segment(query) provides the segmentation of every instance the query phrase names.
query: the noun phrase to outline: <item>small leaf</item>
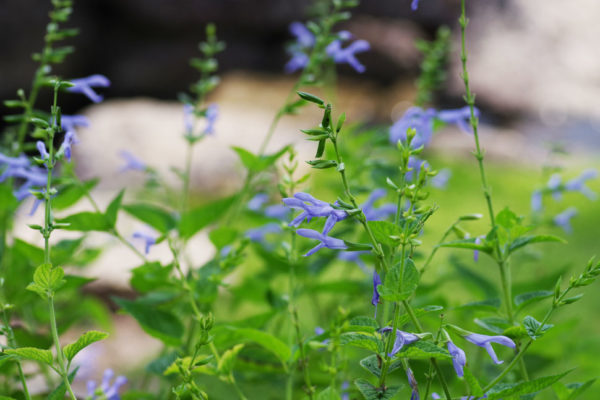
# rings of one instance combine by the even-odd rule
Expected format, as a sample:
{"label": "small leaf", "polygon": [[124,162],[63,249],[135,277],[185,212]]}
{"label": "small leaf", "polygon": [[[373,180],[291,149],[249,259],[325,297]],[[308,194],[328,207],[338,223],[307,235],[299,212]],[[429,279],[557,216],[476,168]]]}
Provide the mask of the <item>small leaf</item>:
{"label": "small leaf", "polygon": [[221,358],[218,363],[217,368],[218,373],[224,376],[228,376],[232,372],[233,368],[237,355],[243,348],[245,344],[236,344],[233,348],[229,349],[222,354]]}
{"label": "small leaf", "polygon": [[230,340],[238,342],[253,342],[263,347],[274,354],[281,362],[283,364],[287,363],[290,358],[292,353],[288,345],[273,335],[269,333],[256,329],[248,328],[239,328],[232,326],[221,326],[214,329],[214,335],[217,337],[227,336]]}
{"label": "small leaf", "polygon": [[59,267],[54,267],[50,264],[41,264],[36,269],[33,276],[33,283],[26,288],[36,292],[45,298],[51,293],[60,288],[65,283],[64,276],[64,270]]}
{"label": "small leaf", "polygon": [[323,100],[316,96],[307,92],[297,91],[297,94],[303,99],[310,102],[320,105],[324,105],[324,100]]}
{"label": "small leaf", "polygon": [[375,238],[378,242],[386,245],[392,247],[394,247],[398,245],[402,231],[397,225],[387,221],[368,221],[369,228],[371,229]]}
{"label": "small leaf", "polygon": [[10,355],[14,355],[22,359],[26,359],[41,362],[51,366],[53,362],[53,356],[51,352],[52,351],[31,347],[23,347],[15,349],[5,349],[3,353]]}
{"label": "small leaf", "polygon": [[478,380],[477,379],[466,365],[463,369],[464,371],[464,377],[465,381],[469,387],[470,391],[470,394],[476,397],[479,397],[484,395],[484,393]]}
{"label": "small leaf", "polygon": [[122,200],[124,194],[125,188],[118,193],[118,194],[109,204],[105,213],[106,218],[108,223],[110,227],[114,227],[116,223],[118,212],[121,206]]}
{"label": "small leaf", "polygon": [[534,340],[540,338],[547,331],[555,325],[546,324],[542,327],[540,322],[534,318],[530,316],[526,316],[524,319],[523,324],[526,330],[528,335]]}
{"label": "small leaf", "polygon": [[369,382],[363,379],[358,379],[354,382],[360,392],[366,400],[389,400],[393,398],[399,391],[403,387],[402,385],[383,388],[378,388],[373,385]]}
{"label": "small leaf", "polygon": [[421,340],[403,347],[399,352],[395,354],[395,358],[406,358],[411,359],[424,360],[433,358],[438,359],[447,359],[452,358],[448,351],[428,341]]}
{"label": "small leaf", "polygon": [[362,333],[350,332],[352,333],[345,333],[340,336],[340,341],[342,345],[349,345],[360,348],[366,349],[376,353],[382,352],[383,346],[383,342],[374,336]]}
{"label": "small leaf", "polygon": [[511,253],[521,248],[530,244],[536,243],[549,242],[553,242],[566,243],[566,241],[559,237],[551,235],[533,235],[529,236],[523,236],[519,237],[511,242],[508,249],[508,253]]}
{"label": "small leaf", "polygon": [[97,331],[87,331],[82,335],[78,338],[76,342],[66,345],[63,349],[64,354],[66,358],[70,361],[74,358],[77,353],[86,347],[93,343],[104,339],[108,337],[108,333]]}

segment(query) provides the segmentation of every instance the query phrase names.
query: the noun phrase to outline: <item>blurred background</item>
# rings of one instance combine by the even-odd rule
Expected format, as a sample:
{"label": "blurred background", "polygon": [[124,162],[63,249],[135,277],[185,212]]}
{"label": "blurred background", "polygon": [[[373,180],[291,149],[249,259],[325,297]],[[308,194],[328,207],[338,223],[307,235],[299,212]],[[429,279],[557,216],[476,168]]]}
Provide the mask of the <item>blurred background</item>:
{"label": "blurred background", "polygon": [[[106,101],[92,106],[83,96],[64,95],[61,103],[68,114],[83,113],[91,120],[91,127],[80,130],[81,143],[74,150],[82,178],[102,177],[96,195],[102,208],[121,186],[142,187],[141,174],[119,174],[119,149],[130,149],[168,175],[170,166],[180,164],[184,143],[181,105],[174,99],[198,78],[188,60],[198,55],[197,43],[203,39],[205,23],[216,22],[219,38],[227,42],[227,50],[219,56],[222,84],[210,99],[221,107],[216,137],[198,148],[192,178],[197,198],[214,197],[238,189],[242,178],[235,155],[228,147],[234,143],[255,151],[272,117],[296,79],[282,72],[288,57],[284,46],[293,39],[287,28],[292,21],[305,21],[310,2],[305,0],[78,0],[70,26],[80,28],[80,35],[69,41],[77,49],[56,72],[68,79],[103,73],[112,81],[111,87],[102,91]],[[490,161],[491,178],[498,207],[508,205],[519,214],[528,214],[531,191],[547,181],[543,166],[564,166],[568,177],[576,176],[581,170],[600,167],[600,52],[598,48],[600,4],[597,0],[574,0],[568,4],[538,0],[488,0],[469,4],[471,21],[467,34],[471,82],[482,116],[482,140]],[[417,39],[432,39],[441,24],[451,27],[454,47],[448,67],[448,79],[435,102],[439,108],[461,107],[463,87],[459,75],[457,24],[460,3],[455,0],[422,0],[418,11],[412,13],[409,0],[365,0],[343,28],[370,42],[372,50],[359,56],[367,71],[359,75],[346,65],[339,68],[339,89],[335,95],[338,110],[346,110],[350,120],[382,127],[382,132],[412,104],[421,58],[413,43]],[[50,4],[44,0],[6,0],[0,8],[0,99],[14,98],[18,88],[28,88],[36,66],[29,54],[40,50]],[[435,167],[450,167],[453,173],[448,191],[435,193],[444,213],[431,233],[433,239],[460,213],[484,212],[483,199],[475,194],[479,189],[472,156],[472,137],[447,127],[435,137],[429,156]],[[557,248],[538,255],[535,268],[523,273],[517,270],[515,279],[524,281],[547,271],[579,271],[587,258],[598,251],[599,203],[577,198],[573,202],[579,209],[568,255]],[[600,354],[600,325],[596,310],[600,295],[591,293],[582,300],[581,315],[562,316],[573,333],[584,337],[561,351],[545,348],[547,358],[567,351],[577,355],[567,366],[580,365],[579,375],[585,380],[600,373],[594,354]],[[92,286],[102,295],[128,291],[129,269],[137,263],[125,250],[116,248],[103,254],[87,273],[102,278]],[[115,335],[105,344],[111,352],[122,351],[122,369],[132,368],[141,362],[125,344],[137,339],[141,345],[160,350],[158,344],[141,333],[135,322],[124,316],[118,316]],[[307,109],[301,116],[283,119],[270,149],[297,142],[302,160],[314,149],[297,131],[315,124],[319,116]],[[195,263],[208,259],[212,250],[206,237],[198,237]],[[40,239],[24,225],[18,235],[34,243]],[[160,248],[154,256],[168,260],[168,251]],[[49,104],[49,93],[43,94],[38,104]],[[134,222],[125,220],[125,231],[135,229]],[[98,235],[97,244],[115,244]],[[32,219],[24,212],[18,217],[26,223]],[[600,193],[597,180],[589,185]],[[561,330],[554,339],[570,332]],[[566,204],[555,206],[558,213]]]}

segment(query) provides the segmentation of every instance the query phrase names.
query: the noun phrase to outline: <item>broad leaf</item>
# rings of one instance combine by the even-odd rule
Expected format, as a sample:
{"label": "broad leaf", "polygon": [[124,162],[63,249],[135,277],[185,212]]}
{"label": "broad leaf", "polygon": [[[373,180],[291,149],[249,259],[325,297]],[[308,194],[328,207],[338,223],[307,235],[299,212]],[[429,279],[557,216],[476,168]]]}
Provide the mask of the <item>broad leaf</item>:
{"label": "broad leaf", "polygon": [[98,331],[87,331],[82,335],[78,338],[76,342],[67,345],[63,348],[63,352],[67,360],[71,361],[77,353],[86,347],[95,342],[105,339],[108,335],[107,333]]}
{"label": "broad leaf", "polygon": [[176,226],[176,221],[170,212],[152,204],[139,203],[122,206],[123,210],[137,219],[149,225],[161,233],[165,234]]}
{"label": "broad leaf", "polygon": [[184,239],[189,239],[200,230],[216,221],[228,210],[237,198],[234,196],[218,200],[217,201],[195,208],[183,214],[181,219],[179,228],[180,234]]}
{"label": "broad leaf", "polygon": [[369,221],[368,224],[375,238],[378,242],[386,245],[392,247],[396,247],[399,243],[400,237],[402,234],[402,230],[397,225],[387,221]]}
{"label": "broad leaf", "polygon": [[280,360],[282,364],[286,364],[291,357],[292,353],[288,345],[276,337],[269,333],[255,329],[249,328],[239,328],[232,326],[221,326],[213,330],[214,335],[219,338],[225,336],[232,341],[238,342],[254,342],[271,352]]}
{"label": "broad leaf", "polygon": [[474,396],[479,397],[484,395],[484,393],[479,382],[475,376],[473,374],[468,367],[465,366],[463,369],[464,371],[464,377],[465,381],[469,387],[470,391],[470,393]]}
{"label": "broad leaf", "polygon": [[217,368],[218,373],[224,376],[228,376],[232,372],[233,368],[237,355],[243,348],[245,344],[237,344],[232,348],[225,351],[222,355],[218,363]]}
{"label": "broad leaf", "polygon": [[52,208],[58,210],[62,210],[66,209],[75,204],[84,196],[98,184],[99,180],[98,177],[84,182],[83,181],[82,185],[75,184],[66,186],[66,187],[59,190],[57,195],[53,198],[52,203]]}
{"label": "broad leaf", "polygon": [[529,292],[518,295],[514,298],[514,302],[519,310],[525,307],[530,304],[532,304],[553,296],[553,291],[542,290],[540,291]]}
{"label": "broad leaf", "polygon": [[422,360],[434,358],[437,359],[447,359],[451,358],[451,357],[448,351],[430,342],[426,341],[418,341],[405,346],[397,353],[395,355],[396,358],[404,358]]}
{"label": "broad leaf", "polygon": [[369,350],[376,353],[379,353],[383,351],[383,342],[374,336],[366,334],[360,333],[350,332],[352,333],[345,333],[340,336],[340,343],[343,345],[349,345]]}
{"label": "broad leaf", "polygon": [[106,217],[106,216],[100,213],[92,212],[81,212],[56,220],[60,223],[70,224],[60,228],[67,230],[87,232],[88,231],[102,231],[106,232],[110,231],[112,227]]}
{"label": "broad leaf", "polygon": [[20,347],[22,348],[10,349],[5,349],[3,353],[10,355],[14,355],[22,359],[26,359],[40,362],[44,363],[48,365],[52,365],[53,361],[53,356],[50,350],[41,349],[32,347]]}
{"label": "broad leaf", "polygon": [[408,299],[414,292],[418,285],[420,275],[416,268],[412,259],[406,258],[404,262],[397,262],[387,273],[384,280],[384,284],[377,287],[378,292],[385,300],[397,302]]}

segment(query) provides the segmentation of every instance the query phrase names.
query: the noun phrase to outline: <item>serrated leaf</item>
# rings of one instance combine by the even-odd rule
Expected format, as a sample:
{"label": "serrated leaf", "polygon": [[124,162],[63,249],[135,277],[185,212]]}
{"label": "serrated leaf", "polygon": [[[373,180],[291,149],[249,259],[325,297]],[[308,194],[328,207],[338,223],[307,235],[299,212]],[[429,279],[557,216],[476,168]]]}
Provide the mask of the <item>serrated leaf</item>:
{"label": "serrated leaf", "polygon": [[508,249],[508,253],[511,253],[521,248],[530,244],[536,243],[549,242],[553,242],[566,243],[566,241],[559,237],[551,235],[532,235],[528,236],[522,236],[518,238],[511,242]]}
{"label": "serrated leaf", "polygon": [[27,289],[34,291],[41,295],[43,297],[45,297],[52,292],[60,288],[65,283],[64,276],[64,270],[59,267],[54,267],[50,264],[41,264],[36,269],[33,276],[33,284],[28,285]]}
{"label": "serrated leaf", "polygon": [[540,301],[553,296],[553,292],[546,290],[537,291],[529,292],[518,295],[514,298],[514,302],[519,310],[525,307],[530,304]]}
{"label": "serrated leaf", "polygon": [[374,336],[362,333],[352,332],[348,333],[343,333],[340,337],[340,343],[343,345],[349,345],[360,348],[366,349],[376,353],[380,353],[383,348],[383,342]]}
{"label": "serrated leaf", "polygon": [[419,341],[410,344],[405,346],[397,353],[395,355],[396,358],[404,358],[422,360],[434,358],[437,359],[447,359],[451,358],[451,357],[448,351],[428,341],[419,340]]}
{"label": "serrated leaf", "polygon": [[543,336],[543,334],[555,325],[550,324],[546,324],[542,327],[540,322],[531,316],[526,316],[523,321],[523,324],[527,333],[531,339],[535,340]]}
{"label": "serrated leaf", "polygon": [[509,396],[515,396],[528,394],[537,392],[545,388],[550,386],[571,372],[572,370],[559,374],[540,378],[525,382],[506,384],[500,384],[495,386],[487,393],[488,395],[487,400],[495,400],[505,398]]}
{"label": "serrated leaf", "polygon": [[396,263],[393,267],[388,270],[384,280],[384,284],[377,287],[378,292],[385,300],[397,302],[408,299],[414,292],[418,285],[420,275],[416,268],[412,259],[406,258],[404,263],[400,262]]}
{"label": "serrated leaf", "polygon": [[5,349],[3,353],[10,355],[14,355],[18,357],[18,358],[31,360],[41,362],[51,366],[53,363],[53,357],[52,352],[48,350],[31,347],[20,347],[22,348],[10,349]]}
{"label": "serrated leaf", "polygon": [[123,205],[123,210],[135,218],[147,224],[161,233],[165,234],[176,226],[176,220],[170,212],[160,207],[151,204],[143,203],[134,203],[136,204]]}
{"label": "serrated leaf", "polygon": [[[374,375],[379,378],[381,374],[381,363],[382,365],[381,359],[376,353],[365,358],[360,361],[360,365],[365,369],[370,372]],[[402,366],[402,362],[399,360],[394,360],[389,366],[387,372],[389,374]]]}
{"label": "serrated leaf", "polygon": [[376,387],[369,382],[363,379],[358,379],[354,382],[360,392],[366,400],[389,400],[393,398],[400,390],[403,386],[402,385],[398,386],[387,387],[382,389]]}
{"label": "serrated leaf", "polygon": [[77,353],[86,347],[95,342],[105,339],[108,335],[107,333],[98,331],[87,331],[82,335],[73,343],[67,345],[63,348],[63,352],[67,360],[71,361]]}
{"label": "serrated leaf", "polygon": [[352,318],[349,323],[351,327],[363,327],[367,328],[371,331],[377,330],[379,326],[377,321],[374,318],[366,316],[359,316]]}
{"label": "serrated leaf", "polygon": [[465,381],[469,387],[470,391],[470,394],[476,397],[477,398],[484,395],[484,393],[479,382],[475,376],[473,374],[467,366],[463,367]]}
{"label": "serrated leaf", "polygon": [[400,237],[402,234],[402,230],[397,225],[392,223],[388,221],[368,221],[369,228],[370,228],[377,242],[381,243],[394,248],[399,244]]}

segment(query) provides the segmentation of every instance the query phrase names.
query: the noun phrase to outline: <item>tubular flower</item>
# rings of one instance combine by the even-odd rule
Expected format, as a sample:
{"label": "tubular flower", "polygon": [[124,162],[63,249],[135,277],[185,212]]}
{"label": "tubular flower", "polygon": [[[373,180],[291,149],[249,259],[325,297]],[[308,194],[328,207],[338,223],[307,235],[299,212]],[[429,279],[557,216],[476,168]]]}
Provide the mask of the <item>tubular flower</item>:
{"label": "tubular flower", "polygon": [[321,243],[316,246],[305,254],[305,256],[309,256],[313,254],[319,250],[323,248],[327,248],[335,250],[343,250],[347,248],[346,244],[343,240],[331,237],[324,234],[311,229],[297,229],[297,234],[304,237],[319,240]]}
{"label": "tubular flower", "polygon": [[[404,345],[410,344],[420,339],[417,335],[410,333],[405,332],[398,329],[396,331],[396,336],[392,351],[392,352],[388,354],[391,358],[396,354],[402,349]],[[393,327],[385,327],[380,330],[381,333],[385,333],[391,331]]]}
{"label": "tubular flower", "polygon": [[373,221],[384,220],[390,215],[394,214],[397,210],[397,206],[391,203],[387,203],[378,208],[374,208],[374,203],[379,199],[386,195],[385,189],[380,188],[374,190],[370,195],[366,202],[361,205],[361,208],[365,217],[367,221]]}
{"label": "tubular flower", "polygon": [[380,297],[379,293],[377,289],[377,286],[382,284],[381,278],[380,277],[378,273],[374,269],[373,274],[373,293],[371,301],[371,303],[375,308],[375,314],[374,318],[376,318],[377,312],[377,307],[379,303],[380,299]]}
{"label": "tubular flower", "polygon": [[110,87],[110,81],[104,75],[96,74],[85,78],[73,79],[70,81],[74,86],[67,89],[70,92],[75,93],[79,93],[83,94],[91,100],[92,102],[97,103],[101,102],[103,100],[103,96],[96,93],[92,88],[97,87]]}
{"label": "tubular flower", "polygon": [[415,378],[413,371],[409,368],[407,368],[406,371],[407,376],[409,384],[411,388],[411,396],[410,400],[420,400],[420,397],[418,389],[418,384]]}
{"label": "tubular flower", "polygon": [[553,220],[554,224],[560,227],[567,233],[572,233],[572,228],[570,222],[571,219],[577,215],[577,209],[573,207],[569,207],[568,209],[559,214],[555,216]]}
{"label": "tubular flower", "polygon": [[137,239],[141,239],[144,240],[145,244],[145,254],[148,254],[151,246],[155,244],[156,244],[156,237],[147,233],[141,231],[137,231],[133,233],[132,237]]}
{"label": "tubular flower", "polygon": [[466,364],[466,356],[464,351],[458,347],[449,339],[447,343],[447,348],[449,352],[452,357],[453,366],[458,377],[464,377],[464,367]]}
{"label": "tubular flower", "polygon": [[473,333],[469,335],[465,336],[465,339],[474,344],[480,347],[485,348],[489,355],[491,357],[495,364],[500,364],[504,362],[499,360],[498,359],[491,344],[491,343],[495,343],[503,345],[514,349],[516,346],[514,342],[509,338],[505,336],[491,336]]}
{"label": "tubular flower", "polygon": [[344,219],[349,215],[344,211],[333,208],[329,203],[316,199],[307,193],[300,192],[295,194],[293,198],[284,198],[283,200],[284,204],[292,208],[301,209],[304,211],[290,222],[289,226],[297,227],[304,221],[310,222],[313,217],[327,217],[326,223],[322,233],[325,235],[332,229],[337,222]]}
{"label": "tubular flower", "polygon": [[125,172],[131,170],[146,171],[148,167],[145,163],[131,153],[131,152],[124,150],[119,152],[120,157],[124,159],[125,163],[119,170],[120,173]]}
{"label": "tubular flower", "polygon": [[114,376],[114,373],[112,369],[107,369],[104,373],[100,388],[99,386],[98,388],[96,382],[92,381],[87,381],[87,395],[86,400],[97,400],[101,399],[112,400],[120,400],[121,398],[118,393],[120,388],[128,382],[125,376],[117,376],[111,385],[111,381]]}

